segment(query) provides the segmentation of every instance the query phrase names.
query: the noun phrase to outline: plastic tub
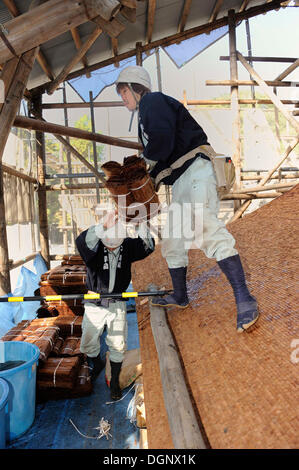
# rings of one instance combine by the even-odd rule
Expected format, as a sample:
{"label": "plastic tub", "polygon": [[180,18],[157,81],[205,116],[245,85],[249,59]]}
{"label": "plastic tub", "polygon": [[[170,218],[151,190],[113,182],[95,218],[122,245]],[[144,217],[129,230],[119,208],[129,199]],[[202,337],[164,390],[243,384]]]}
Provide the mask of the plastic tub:
{"label": "plastic tub", "polygon": [[4,378],[7,382],[9,387],[8,408],[8,415],[6,431],[6,440],[9,441],[13,440],[25,433],[32,424],[35,417],[36,391],[36,372],[37,364],[40,352],[37,346],[26,342],[18,341],[0,341],[0,362],[15,361],[21,360],[26,362],[11,369],[0,371],[0,377]]}
{"label": "plastic tub", "polygon": [[9,394],[9,387],[7,383],[4,379],[0,378],[0,449],[4,449],[5,447],[6,439],[5,435],[6,433],[6,422],[7,410],[8,406],[7,406]]}

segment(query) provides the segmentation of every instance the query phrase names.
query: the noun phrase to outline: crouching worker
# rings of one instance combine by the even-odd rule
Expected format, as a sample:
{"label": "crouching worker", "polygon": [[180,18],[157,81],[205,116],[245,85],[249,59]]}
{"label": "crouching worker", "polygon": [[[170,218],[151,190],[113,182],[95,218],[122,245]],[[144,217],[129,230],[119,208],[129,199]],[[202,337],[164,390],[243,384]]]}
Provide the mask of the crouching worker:
{"label": "crouching worker", "polygon": [[[126,237],[125,228],[120,224],[116,211],[111,211],[102,219],[102,223],[91,227],[80,234],[76,241],[77,248],[87,268],[87,274],[86,283],[90,293],[121,293],[126,291],[131,281],[131,264],[136,261],[144,259],[154,251],[154,241],[149,232],[143,228],[142,239],[140,235],[135,238]],[[122,396],[119,384],[119,377],[127,343],[126,301],[111,299],[102,299],[86,302],[82,325],[81,352],[86,354],[93,366],[91,378],[94,381],[106,364],[100,357],[100,338],[106,325],[107,328],[106,343],[110,352],[111,375],[110,390],[112,400],[118,400]]]}

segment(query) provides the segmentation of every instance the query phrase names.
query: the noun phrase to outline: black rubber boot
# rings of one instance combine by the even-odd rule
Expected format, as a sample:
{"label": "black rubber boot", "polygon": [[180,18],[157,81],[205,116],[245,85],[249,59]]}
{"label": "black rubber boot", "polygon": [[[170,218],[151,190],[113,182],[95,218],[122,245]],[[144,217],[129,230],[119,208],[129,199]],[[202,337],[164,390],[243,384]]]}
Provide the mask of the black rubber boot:
{"label": "black rubber boot", "polygon": [[174,293],[165,297],[159,297],[151,301],[152,305],[156,306],[160,306],[164,307],[173,306],[180,308],[186,308],[189,304],[189,300],[187,294],[186,277],[187,271],[187,267],[182,267],[178,268],[169,268],[169,270],[172,280],[173,285]]}
{"label": "black rubber boot", "polygon": [[91,379],[92,382],[96,379],[105,366],[105,361],[101,359],[100,354],[98,354],[98,356],[90,358],[88,359],[91,359],[92,366]]}
{"label": "black rubber boot", "polygon": [[117,363],[110,361],[111,368],[111,372],[110,389],[111,399],[115,401],[120,399],[122,397],[122,393],[119,384],[119,377],[122,365],[122,362],[118,363]]}
{"label": "black rubber boot", "polygon": [[237,331],[242,332],[252,326],[257,320],[259,315],[257,301],[250,293],[247,287],[243,267],[239,255],[234,255],[218,262],[218,264],[232,286],[237,306]]}

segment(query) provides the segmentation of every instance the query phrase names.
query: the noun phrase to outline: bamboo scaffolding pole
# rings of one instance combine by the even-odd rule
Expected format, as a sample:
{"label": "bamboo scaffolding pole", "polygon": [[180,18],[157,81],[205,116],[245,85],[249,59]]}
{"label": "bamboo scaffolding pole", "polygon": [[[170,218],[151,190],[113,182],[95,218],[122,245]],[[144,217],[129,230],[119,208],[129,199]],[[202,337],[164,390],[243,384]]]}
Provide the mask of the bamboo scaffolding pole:
{"label": "bamboo scaffolding pole", "polygon": [[[297,175],[294,173],[284,174],[272,176],[268,179],[270,180],[277,179],[281,180],[288,179],[299,179],[299,169]],[[259,175],[254,176],[250,176],[244,175],[245,176],[241,176],[241,180],[244,181],[261,181],[263,178],[263,176]]]}
{"label": "bamboo scaffolding pole", "polygon": [[[226,16],[216,20],[212,23],[207,23],[173,35],[171,35],[142,46],[142,53],[160,46],[165,47],[201,34],[207,33],[220,27],[228,25],[228,17]],[[114,63],[119,62],[130,57],[136,56],[136,48],[92,65],[86,68],[83,68],[70,74],[66,78],[67,81],[72,79],[101,68]],[[265,13],[274,9],[280,8],[280,0],[274,0],[269,3],[252,7],[245,11],[236,13],[235,18],[237,23],[247,18],[253,17]],[[49,84],[49,82],[33,89],[39,92],[44,92]]]}
{"label": "bamboo scaffolding pole", "polygon": [[[233,79],[229,80],[206,80],[205,84],[208,86],[253,86],[251,85],[259,86],[263,86],[258,82],[257,78],[256,80],[244,80]],[[274,81],[264,81],[264,82],[267,86],[276,87],[299,87],[299,82],[286,81],[282,82],[283,81],[272,80]]]}
{"label": "bamboo scaffolding pole", "polygon": [[[267,174],[261,181],[260,186],[262,186],[270,179],[274,172],[278,169],[298,143],[299,142],[299,138],[297,138],[297,139],[293,144],[288,146],[284,153],[282,158],[281,159]],[[229,223],[234,221],[241,217],[242,215],[250,205],[252,201],[246,201],[238,210],[233,216],[230,220]]]}
{"label": "bamboo scaffolding pole", "polygon": [[[90,104],[86,102],[82,103],[83,102],[79,103],[69,102],[71,103],[46,103],[42,105],[43,109],[51,109],[70,108],[88,108]],[[95,108],[98,107],[124,107],[124,105],[122,101],[109,101],[105,102],[94,102],[93,105]]]}
{"label": "bamboo scaffolding pole", "polygon": [[36,257],[36,256],[41,253],[38,251],[39,252],[35,252],[17,261],[9,260],[9,270],[12,270],[30,261]]}
{"label": "bamboo scaffolding pole", "polygon": [[3,172],[11,175],[16,177],[34,184],[36,184],[38,183],[37,179],[36,179],[32,177],[13,168],[3,164],[2,165]]}
{"label": "bamboo scaffolding pole", "polygon": [[[298,59],[294,58],[280,57],[266,57],[254,56],[248,57],[250,56],[244,56],[244,57],[247,61],[249,60],[253,61],[266,62],[280,62],[284,63],[294,62]],[[224,61],[230,61],[229,56],[221,56],[220,55],[219,60]]]}
{"label": "bamboo scaffolding pole", "polygon": [[[241,153],[240,138],[241,134],[240,123],[240,116],[239,97],[238,86],[233,85],[231,88],[231,101],[232,123],[232,157],[235,167],[235,182],[233,187],[236,192],[241,185]],[[238,78],[237,58],[236,39],[236,27],[235,14],[234,10],[229,10],[228,14],[229,32],[230,69],[230,77],[232,81],[236,81]],[[240,203],[237,199],[234,203],[234,212],[240,207]]]}
{"label": "bamboo scaffolding pole", "polygon": [[[84,108],[88,108],[88,103],[77,103],[71,102],[69,103],[46,103],[42,105],[42,109],[53,109]],[[223,100],[219,99],[212,100],[196,99],[187,99],[186,102],[187,105],[230,105],[232,101],[224,99]],[[239,104],[269,104],[273,105],[273,102],[269,99],[238,99]],[[93,104],[94,108],[113,107],[122,107],[124,106],[123,102],[116,101],[114,102],[94,102]],[[299,104],[299,100],[280,100],[284,104]],[[184,100],[180,100],[181,103],[184,103]]]}
{"label": "bamboo scaffolding pole", "polygon": [[282,80],[287,76],[299,66],[299,58],[285,70],[277,76],[275,80]]}
{"label": "bamboo scaffolding pole", "polygon": [[246,187],[241,189],[238,189],[238,191],[234,191],[238,193],[238,194],[256,192],[263,191],[267,191],[275,189],[288,188],[292,187],[296,184],[292,183],[279,183],[265,186],[261,185],[264,184],[262,180],[260,184],[260,185],[250,187]]}
{"label": "bamboo scaffolding pole", "polygon": [[224,195],[219,199],[224,200],[243,200],[250,201],[250,202],[255,199],[273,199],[281,195],[285,192],[289,190],[290,188],[286,189],[281,189],[278,191],[274,192],[262,193],[258,192],[254,193],[232,193],[225,195]]}
{"label": "bamboo scaffolding pole", "polygon": [[237,56],[243,65],[254,79],[259,85],[263,91],[270,99],[273,103],[284,116],[289,123],[294,127],[299,136],[299,123],[285,108],[274,92],[270,89],[266,83],[248,63],[240,52],[237,52]]}
{"label": "bamboo scaffolding pole", "polygon": [[[153,306],[150,302],[149,306],[151,327],[159,360],[160,374],[162,384],[164,403],[166,410],[173,443],[175,449],[203,449],[207,448],[204,439],[202,435],[185,380],[177,348],[168,325],[164,308]],[[157,290],[156,286],[150,284],[147,290]]]}
{"label": "bamboo scaffolding pole", "polygon": [[142,150],[142,146],[138,143],[120,139],[113,137],[107,136],[103,134],[94,133],[71,127],[67,127],[60,125],[52,123],[47,122],[40,119],[35,119],[22,116],[16,116],[13,126],[33,130],[50,133],[58,135],[73,137],[86,140],[98,142],[110,145],[114,145],[120,147],[133,149]]}
{"label": "bamboo scaffolding pole", "polygon": [[[50,269],[50,258],[49,237],[49,233],[47,213],[47,198],[45,189],[45,144],[44,133],[37,130],[36,135],[36,149],[38,169],[38,203],[39,225],[39,230],[41,254],[45,262],[48,269]],[[42,110],[41,105],[43,96],[39,95],[32,100],[32,106],[36,115],[42,118]]]}

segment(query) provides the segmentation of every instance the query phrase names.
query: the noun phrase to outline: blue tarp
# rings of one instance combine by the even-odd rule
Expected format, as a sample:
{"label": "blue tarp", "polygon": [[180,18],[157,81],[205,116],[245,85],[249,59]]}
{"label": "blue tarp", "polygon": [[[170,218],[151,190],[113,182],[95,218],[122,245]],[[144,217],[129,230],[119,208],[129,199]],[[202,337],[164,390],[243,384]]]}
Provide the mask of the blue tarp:
{"label": "blue tarp", "polygon": [[[0,338],[8,331],[23,320],[28,320],[36,318],[36,312],[40,305],[40,301],[30,302],[0,303]],[[7,297],[15,297],[34,296],[35,290],[39,288],[40,279],[42,274],[47,271],[47,267],[43,259],[39,253],[35,258],[33,264],[34,265],[35,273],[24,266],[22,266],[17,282],[16,287],[12,293],[9,293]]]}
{"label": "blue tarp", "polygon": [[[113,64],[109,65],[91,73],[91,77],[87,79],[85,75],[69,81],[68,80],[69,85],[73,88],[83,101],[88,102],[90,101],[89,92],[91,91],[94,100],[107,86],[112,85],[116,80],[121,70],[129,65],[136,65],[136,57],[132,57],[120,62],[118,68]],[[187,63],[221,38],[228,32],[228,26],[225,26],[212,31],[208,34],[202,34],[199,36],[186,40],[179,44],[175,44],[163,48],[167,54],[179,69]],[[143,53],[143,61],[149,56]]]}

